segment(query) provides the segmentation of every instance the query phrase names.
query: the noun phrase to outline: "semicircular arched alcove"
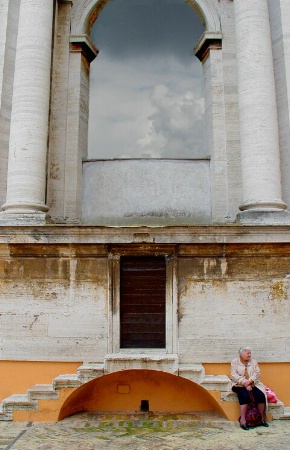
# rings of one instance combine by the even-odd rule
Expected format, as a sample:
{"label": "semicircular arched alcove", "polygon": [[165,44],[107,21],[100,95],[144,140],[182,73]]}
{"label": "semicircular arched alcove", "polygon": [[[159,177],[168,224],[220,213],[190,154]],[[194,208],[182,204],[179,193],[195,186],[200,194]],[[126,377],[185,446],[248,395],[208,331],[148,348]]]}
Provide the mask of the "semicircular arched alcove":
{"label": "semicircular arched alcove", "polygon": [[72,393],[65,401],[60,411],[58,419],[61,420],[76,413],[92,411],[96,412],[125,413],[130,413],[139,412],[142,400],[148,401],[149,411],[153,413],[188,413],[196,411],[213,411],[226,416],[221,407],[208,391],[199,385],[187,379],[174,375],[160,371],[138,369],[115,372],[95,379],[83,385]]}

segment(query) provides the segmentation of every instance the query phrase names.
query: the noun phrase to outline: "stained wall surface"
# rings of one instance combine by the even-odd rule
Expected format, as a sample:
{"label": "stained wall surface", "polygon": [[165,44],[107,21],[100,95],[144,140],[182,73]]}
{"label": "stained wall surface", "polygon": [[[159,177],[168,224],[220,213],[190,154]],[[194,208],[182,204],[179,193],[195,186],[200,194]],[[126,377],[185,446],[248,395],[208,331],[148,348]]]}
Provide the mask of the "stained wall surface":
{"label": "stained wall surface", "polygon": [[[210,244],[206,245],[178,245],[174,254],[177,265],[177,273],[170,282],[177,285],[177,293],[173,295],[173,314],[178,313],[177,334],[172,337],[177,343],[179,363],[186,364],[193,362],[228,362],[245,341],[255,349],[260,361],[275,362],[289,361],[290,355],[290,341],[289,320],[290,310],[289,287],[290,265],[290,248],[288,244],[231,245]],[[60,245],[8,245],[8,254],[1,256],[1,277],[0,356],[2,360],[84,361],[103,362],[110,349],[109,343],[113,340],[114,329],[108,326],[118,312],[109,304],[116,301],[109,291],[109,256],[105,246],[80,245],[74,246]],[[137,244],[130,248],[130,252],[146,251],[146,246]],[[162,246],[148,248],[150,252],[162,253]],[[166,354],[168,350],[162,348],[159,353]],[[166,332],[175,333],[173,327]]]}
{"label": "stained wall surface", "polygon": [[152,160],[116,160],[112,161],[93,161],[83,163],[83,182],[82,223],[86,224],[111,225],[157,225],[207,223],[211,222],[211,205],[210,174],[209,161],[200,160],[196,161]]}

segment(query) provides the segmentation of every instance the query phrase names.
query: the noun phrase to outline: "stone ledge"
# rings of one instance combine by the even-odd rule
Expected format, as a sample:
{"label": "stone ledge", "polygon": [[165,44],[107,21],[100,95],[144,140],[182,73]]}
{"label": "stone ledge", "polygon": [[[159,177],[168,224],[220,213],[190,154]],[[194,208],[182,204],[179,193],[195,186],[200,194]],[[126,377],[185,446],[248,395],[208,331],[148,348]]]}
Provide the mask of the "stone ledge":
{"label": "stone ledge", "polygon": [[282,225],[276,226],[255,226],[236,224],[230,225],[197,226],[175,227],[111,227],[54,225],[36,226],[0,226],[0,244],[7,244],[99,244],[134,244],[136,235],[146,235],[145,243],[152,243],[154,239],[155,245],[164,244],[211,244],[242,244],[259,243],[263,244],[276,243],[290,243],[290,239],[289,226]]}
{"label": "stone ledge", "polygon": [[148,354],[133,354],[120,353],[116,354],[110,354],[105,357],[105,373],[110,373],[118,371],[135,369],[156,370],[167,372],[173,374],[178,374],[178,355],[174,354],[168,355]]}

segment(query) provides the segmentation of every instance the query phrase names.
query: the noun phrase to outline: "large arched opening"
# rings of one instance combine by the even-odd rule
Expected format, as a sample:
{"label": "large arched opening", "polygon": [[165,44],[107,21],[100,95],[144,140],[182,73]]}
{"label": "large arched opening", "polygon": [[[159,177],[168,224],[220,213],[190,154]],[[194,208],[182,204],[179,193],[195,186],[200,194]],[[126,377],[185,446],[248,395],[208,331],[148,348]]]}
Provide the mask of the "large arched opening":
{"label": "large arched opening", "polygon": [[225,417],[225,414],[216,400],[203,388],[199,385],[187,379],[174,375],[160,371],[136,369],[137,370],[126,370],[109,374],[93,380],[83,385],[72,393],[67,399],[60,410],[59,416],[59,420],[77,413],[92,411],[96,412],[125,413],[136,413],[141,411],[143,405],[148,405],[148,411],[155,413],[188,413],[196,411],[213,411]]}
{"label": "large arched opening", "polygon": [[[92,27],[102,9],[107,5],[108,1],[87,0],[80,6],[73,7],[67,3],[59,3],[57,33],[54,52],[48,167],[47,202],[50,206],[50,213],[53,221],[57,223],[80,223],[86,225],[109,226],[147,226],[210,224],[214,210],[212,203],[213,188],[215,183],[215,166],[212,162],[216,136],[214,132],[215,125],[212,121],[218,121],[220,135],[223,131],[219,118],[215,113],[215,108],[223,108],[220,92],[220,79],[215,78],[215,71],[211,70],[212,59],[210,52],[221,49],[220,21],[215,6],[206,0],[199,0],[187,2],[199,15],[206,30],[199,45],[198,54],[199,59],[203,59],[203,76],[205,87],[205,115],[206,153],[210,156],[192,160],[168,161],[146,161],[141,164],[129,160],[121,161],[117,168],[115,161],[110,167],[105,163],[100,170],[87,160],[88,140],[90,64],[99,53],[89,36]],[[65,36],[68,37],[68,54],[66,53]],[[220,55],[213,60],[215,66],[221,58]]]}

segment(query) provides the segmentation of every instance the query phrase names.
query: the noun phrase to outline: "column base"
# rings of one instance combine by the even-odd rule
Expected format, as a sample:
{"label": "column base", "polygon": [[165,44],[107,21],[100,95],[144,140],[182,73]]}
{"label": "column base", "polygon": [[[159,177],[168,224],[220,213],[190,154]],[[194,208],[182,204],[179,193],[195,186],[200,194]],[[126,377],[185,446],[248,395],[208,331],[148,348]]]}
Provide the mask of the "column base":
{"label": "column base", "polygon": [[0,213],[0,226],[26,226],[45,225],[53,222],[46,212],[24,213],[13,213],[4,211]]}
{"label": "column base", "polygon": [[277,226],[282,225],[290,225],[290,212],[286,210],[268,211],[259,210],[261,211],[255,210],[247,210],[241,212],[237,214],[236,223],[243,225],[273,225]]}

